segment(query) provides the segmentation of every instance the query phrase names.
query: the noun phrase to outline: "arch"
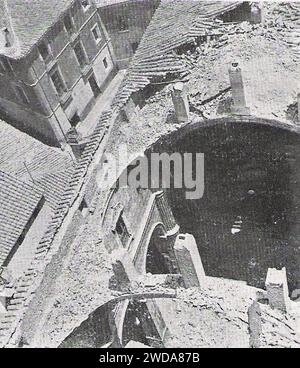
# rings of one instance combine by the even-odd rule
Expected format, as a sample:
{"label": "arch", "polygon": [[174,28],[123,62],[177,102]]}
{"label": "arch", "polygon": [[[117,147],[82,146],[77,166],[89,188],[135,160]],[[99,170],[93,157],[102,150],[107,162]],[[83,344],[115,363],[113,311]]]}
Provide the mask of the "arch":
{"label": "arch", "polygon": [[[134,317],[133,313],[138,310],[138,318],[142,325],[143,331],[139,330],[136,336],[130,336],[137,339],[139,334],[144,339],[146,335],[151,338],[151,336],[160,341],[161,339],[154,325],[164,326],[160,318],[160,313],[154,312],[154,318],[149,312],[149,301],[153,311],[153,304],[156,300],[163,299],[172,299],[176,298],[176,294],[168,289],[164,292],[156,292],[130,293],[119,296],[108,301],[97,308],[89,314],[88,318],[82,322],[60,343],[59,348],[89,348],[112,347],[122,347],[132,332],[127,330]],[[157,318],[156,324],[152,319]],[[133,306],[138,306],[138,308],[132,307]]]}
{"label": "arch", "polygon": [[222,124],[249,124],[256,125],[267,126],[298,134],[300,135],[300,126],[282,121],[274,119],[263,118],[254,116],[232,116],[230,117],[222,117],[211,119],[204,120],[199,118],[200,119],[194,119],[190,123],[183,126],[179,129],[175,131],[169,132],[163,135],[146,150],[146,152],[151,152],[158,145],[162,145],[171,141],[182,139],[188,134],[200,129]]}
{"label": "arch", "polygon": [[[294,135],[297,140],[300,132],[300,126],[275,119],[270,119],[252,116],[231,116],[229,117],[223,117],[205,120],[199,118],[195,118],[188,124],[173,132],[169,132],[162,136],[145,151],[146,156],[152,152],[156,152],[167,147],[171,143],[178,142],[188,136],[195,135],[205,129],[213,128],[217,126],[225,126],[228,131],[233,127],[246,128],[256,130],[263,127],[266,131],[275,132],[279,135],[289,134]],[[149,246],[151,242],[151,237],[153,236],[152,240],[157,238],[157,234],[153,232],[160,223],[156,223],[152,226],[150,231],[146,230],[145,233],[149,234],[146,241],[142,244],[143,248],[140,249],[142,253],[141,257],[139,271],[147,272],[147,255],[149,252]],[[242,204],[245,208],[252,207],[251,203],[259,197],[253,196],[247,196]],[[240,222],[239,213],[235,213],[230,222],[234,225]],[[218,274],[213,276],[233,278],[236,276],[227,271],[221,275]],[[291,164],[293,173],[296,176],[298,172],[295,164]],[[261,208],[270,206],[268,202],[264,202],[262,206],[258,201]],[[269,266],[271,267],[282,267],[286,264],[275,264]],[[250,266],[255,270],[257,266],[254,261]],[[182,229],[185,233],[194,233],[188,229]],[[204,242],[199,241],[196,236],[197,243],[204,246]],[[247,192],[252,193],[254,188],[249,187]],[[295,234],[300,234],[300,225]],[[286,261],[287,257],[284,253],[282,259]],[[284,211],[284,209],[278,208],[278,213]],[[256,271],[251,271],[254,277]],[[238,258],[234,262],[240,263]],[[261,287],[262,283],[255,285]],[[182,228],[182,224],[176,219]],[[149,224],[154,222],[150,219]],[[258,169],[256,174],[260,175]],[[198,226],[202,226],[200,221]],[[217,253],[214,258],[218,258]],[[150,250],[154,248],[151,245]],[[262,269],[261,274],[265,271]],[[288,261],[292,264],[292,260]],[[293,287],[297,287],[296,283]],[[206,266],[205,261],[203,266]],[[157,190],[160,188],[154,188]],[[284,200],[280,202],[284,203]],[[287,270],[289,274],[289,268]],[[249,170],[249,175],[251,174]]]}
{"label": "arch", "polygon": [[[300,169],[298,163],[300,159],[300,127],[275,120],[246,117],[230,117],[207,120],[196,120],[178,130],[163,136],[149,148],[145,155],[155,152],[179,153],[190,152],[205,152],[205,194],[203,198],[189,202],[189,206],[185,206],[183,192],[176,202],[172,202],[172,196],[176,197],[176,189],[167,190],[170,203],[176,220],[182,232],[191,233],[195,236],[208,275],[243,280],[254,286],[263,287],[267,267],[287,267],[289,284],[291,289],[299,287],[299,266],[295,260],[299,259],[297,251],[299,247],[300,226],[298,209],[300,204],[300,190],[296,185],[300,176]],[[218,169],[226,162],[226,169]],[[204,230],[196,235],[199,228]],[[201,215],[199,208],[206,214]],[[219,230],[218,238],[215,233]],[[251,242],[253,249],[249,248]],[[189,220],[193,218],[193,223]]]}

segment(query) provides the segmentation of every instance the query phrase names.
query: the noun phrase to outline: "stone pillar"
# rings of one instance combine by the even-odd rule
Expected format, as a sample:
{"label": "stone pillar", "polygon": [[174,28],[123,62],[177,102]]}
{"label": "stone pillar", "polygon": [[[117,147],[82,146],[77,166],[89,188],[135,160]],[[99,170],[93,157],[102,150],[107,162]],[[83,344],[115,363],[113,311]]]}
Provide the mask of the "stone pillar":
{"label": "stone pillar", "polygon": [[261,317],[261,309],[258,302],[254,301],[248,310],[249,333],[250,337],[249,338],[249,342],[250,348],[259,348],[261,345],[262,324]]}
{"label": "stone pillar", "polygon": [[257,24],[262,22],[262,10],[260,6],[260,4],[256,3],[252,3],[251,6],[251,20],[250,18],[251,23],[256,24]]}
{"label": "stone pillar", "polygon": [[134,101],[133,100],[131,96],[122,110],[125,116],[125,117],[129,123],[136,123],[138,116],[138,108]]}
{"label": "stone pillar", "polygon": [[110,280],[109,285],[111,289],[117,290],[125,292],[130,292],[134,282],[139,282],[141,277],[136,270],[136,269],[126,250],[124,249],[118,249],[113,251],[111,255],[112,257],[112,261],[113,275]]}
{"label": "stone pillar", "polygon": [[229,76],[231,87],[231,91],[233,100],[232,113],[237,114],[244,115],[248,115],[250,112],[249,108],[246,107],[246,103],[242,73],[241,69],[238,64],[237,62],[234,62],[229,69]]}
{"label": "stone pillar", "polygon": [[73,127],[69,129],[69,130],[66,134],[67,143],[68,143],[71,148],[72,151],[74,156],[77,160],[80,159],[82,153],[86,144],[86,142],[82,142],[81,139],[81,137],[75,127]]}
{"label": "stone pillar", "polygon": [[290,302],[289,297],[287,281],[286,270],[284,267],[281,271],[273,268],[269,268],[267,274],[266,283],[267,297],[269,301],[269,305],[273,308],[281,311],[286,313],[288,311]]}
{"label": "stone pillar", "polygon": [[175,220],[164,191],[159,191],[161,192],[156,193],[156,205],[160,214],[163,223],[167,231],[165,238],[164,244],[164,249],[161,248],[163,257],[164,257],[168,267],[170,273],[176,273],[178,269],[176,260],[174,252],[174,245],[175,239],[179,232],[179,227]]}
{"label": "stone pillar", "polygon": [[156,204],[160,213],[163,222],[166,227],[166,229],[168,232],[173,230],[176,226],[177,228],[179,226],[177,225],[171,209],[170,207],[164,191],[162,191],[156,194]]}
{"label": "stone pillar", "polygon": [[189,119],[189,105],[187,95],[186,93],[184,84],[181,82],[179,82],[174,84],[172,92],[172,98],[175,110],[176,117],[179,123],[180,122],[187,122]]}
{"label": "stone pillar", "polygon": [[174,248],[175,254],[180,272],[183,278],[186,288],[195,287],[204,287],[206,278],[205,273],[196,243],[195,238],[190,234],[179,234],[176,239]]}

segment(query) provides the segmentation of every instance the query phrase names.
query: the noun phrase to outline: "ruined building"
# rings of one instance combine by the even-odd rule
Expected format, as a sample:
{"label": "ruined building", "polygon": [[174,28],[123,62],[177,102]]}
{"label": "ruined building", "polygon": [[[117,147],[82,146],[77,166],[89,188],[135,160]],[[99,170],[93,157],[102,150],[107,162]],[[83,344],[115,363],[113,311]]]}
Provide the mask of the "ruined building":
{"label": "ruined building", "polygon": [[[123,82],[111,106],[97,118],[97,123],[80,156],[72,162],[67,178],[53,206],[47,229],[36,242],[31,261],[22,275],[8,276],[8,270],[3,268],[0,296],[0,342],[3,347],[123,347],[140,346],[165,347],[300,347],[299,327],[300,315],[299,292],[299,169],[297,164],[299,153],[299,62],[300,8],[297,3],[212,2],[188,0],[162,0],[156,10],[129,65]],[[185,195],[186,188],[155,186],[124,187],[120,184],[123,173],[137,173],[137,159],[163,153],[205,153],[205,189],[202,198],[188,200]],[[111,156],[118,157],[119,164],[114,175],[105,169]],[[40,187],[39,192],[47,200],[45,188]],[[154,179],[149,171],[149,183]]]}

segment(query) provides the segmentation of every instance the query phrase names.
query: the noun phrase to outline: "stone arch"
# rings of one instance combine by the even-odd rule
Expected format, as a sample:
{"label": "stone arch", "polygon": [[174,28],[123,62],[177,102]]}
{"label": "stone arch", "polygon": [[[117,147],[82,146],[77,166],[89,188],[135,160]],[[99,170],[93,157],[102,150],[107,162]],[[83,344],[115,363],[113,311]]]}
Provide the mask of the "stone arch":
{"label": "stone arch", "polygon": [[[153,152],[180,152],[169,150],[168,146],[174,145],[191,137],[205,134],[204,131],[223,129],[227,131],[228,142],[232,139],[232,151],[239,148],[236,144],[235,136],[230,134],[231,130],[244,129],[250,140],[261,132],[265,140],[260,142],[262,154],[268,149],[269,140],[276,136],[277,140],[267,153],[276,164],[272,169],[267,160],[262,160],[262,166],[255,166],[247,171],[241,173],[242,180],[249,180],[249,188],[245,188],[245,195],[241,192],[241,199],[244,195],[245,200],[237,201],[233,213],[238,207],[242,208],[244,216],[257,220],[259,230],[262,236],[253,237],[253,248],[256,248],[254,256],[249,250],[249,259],[243,270],[248,266],[249,273],[241,275],[237,272],[232,274],[231,270],[238,267],[243,262],[238,257],[243,258],[243,250],[239,249],[240,244],[236,241],[240,235],[236,235],[232,242],[230,251],[235,255],[231,265],[224,266],[220,272],[207,273],[212,276],[241,279],[255,286],[263,287],[266,272],[268,267],[287,268],[290,290],[299,287],[299,264],[297,264],[300,254],[296,252],[300,244],[300,225],[299,221],[300,215],[297,211],[298,205],[295,201],[300,199],[299,181],[300,175],[299,165],[300,153],[300,126],[273,119],[268,119],[251,116],[232,116],[206,120],[195,118],[188,124],[177,130],[160,137],[145,153],[147,155]],[[219,259],[223,256],[222,251],[223,247],[222,240],[216,245],[220,248],[213,253],[209,248],[213,248],[210,243],[210,239],[195,236],[201,256],[204,256],[204,267],[212,269]],[[181,210],[188,217],[187,213],[181,208],[176,212],[179,203],[171,205],[176,221],[181,228],[181,232],[194,233],[188,225],[179,219],[178,214]],[[264,191],[268,185],[273,186],[267,197],[257,191],[253,190],[252,185],[256,185],[255,176],[263,178],[259,184],[265,184]],[[230,220],[232,224],[238,223],[240,214],[236,211]],[[215,141],[221,141],[225,137],[207,135],[208,143],[212,137]],[[206,232],[207,238],[214,235],[214,230],[211,226]],[[282,223],[283,235],[277,236],[275,227],[279,228]],[[268,259],[263,266],[258,264],[258,257]],[[288,243],[291,253],[285,252],[284,242]],[[271,245],[273,238],[277,255],[273,257],[274,250]],[[273,174],[262,177],[265,169],[270,173],[273,169]],[[244,146],[240,147],[241,151],[248,149],[247,142]],[[279,158],[272,157],[272,154],[277,152]],[[191,207],[189,215],[196,213]],[[277,200],[277,204],[274,212],[272,207]],[[198,221],[197,227],[202,227],[202,222]],[[207,254],[210,254],[211,261],[207,261]],[[212,206],[217,207],[217,203],[210,202]],[[261,246],[260,242],[265,242],[266,246]],[[183,148],[182,152],[192,152],[187,150]],[[253,217],[249,211],[253,209]],[[223,210],[220,204],[219,211]],[[168,193],[169,203],[171,197]],[[203,204],[199,202],[196,207]]]}
{"label": "stone arch", "polygon": [[[289,135],[299,137],[300,130],[300,126],[295,125],[274,119],[269,119],[252,116],[231,116],[205,120],[196,117],[188,124],[175,131],[162,136],[145,151],[146,156],[152,152],[157,152],[156,149],[165,149],[170,143],[179,141],[185,139],[188,135],[192,136],[204,131],[204,129],[211,129],[225,126],[229,133],[231,129],[244,128],[250,135],[257,129],[265,130],[270,133],[277,132],[277,135]],[[146,270],[148,247],[151,240],[152,232],[156,222],[162,220],[158,217],[149,220],[147,224],[147,228],[143,235],[147,240],[144,239],[137,251],[141,253],[137,261],[137,267],[139,272],[145,272]],[[296,158],[287,159],[286,162],[289,167],[290,175],[295,177],[295,182],[298,176],[297,159],[297,151],[295,155]],[[207,251],[205,241],[196,237],[197,245],[198,243],[201,256]],[[285,255],[283,255],[284,264],[269,264],[270,267],[284,267],[289,261],[291,265],[294,261]],[[239,278],[239,275],[233,275],[228,272],[223,274],[212,274],[215,276],[233,278]],[[181,232],[192,233],[191,229],[186,229],[175,215],[175,219],[181,228]],[[293,196],[298,196],[300,190],[292,182],[294,192]],[[284,212],[286,205],[282,200],[282,207],[277,209],[277,212]],[[236,214],[236,218],[232,220],[232,223],[239,220],[239,214]],[[300,227],[294,231],[300,235]],[[290,279],[290,269],[287,265],[287,271]],[[215,259],[219,259],[221,255],[215,254]],[[241,262],[237,258],[235,261],[236,265]],[[262,283],[255,283],[256,286],[262,286]],[[280,175],[277,175],[275,180],[280,179]],[[258,265],[252,264],[253,270]],[[295,283],[292,288],[300,286]],[[205,270],[207,265],[204,259],[204,264]],[[264,208],[264,202],[259,206]],[[249,194],[253,188],[249,187]],[[219,137],[215,137],[215,140],[220,140]],[[248,206],[241,203],[242,207]],[[293,224],[295,229],[298,224]],[[293,149],[290,155],[294,155]],[[213,232],[212,228],[207,232]],[[298,259],[295,255],[293,259]],[[251,172],[248,177],[251,178]],[[274,150],[278,149],[275,146]],[[199,224],[200,228],[203,225]],[[254,240],[259,242],[259,239]],[[156,188],[158,191],[160,188]]]}
{"label": "stone arch", "polygon": [[220,117],[212,119],[207,119],[195,118],[190,122],[179,129],[171,132],[169,132],[163,135],[146,150],[146,152],[151,152],[156,145],[162,145],[176,139],[176,140],[181,139],[186,135],[194,132],[200,129],[215,126],[213,125],[232,124],[251,124],[254,126],[256,125],[267,126],[298,134],[300,135],[300,125],[292,124],[280,120],[264,118],[253,116],[227,116],[225,117]]}

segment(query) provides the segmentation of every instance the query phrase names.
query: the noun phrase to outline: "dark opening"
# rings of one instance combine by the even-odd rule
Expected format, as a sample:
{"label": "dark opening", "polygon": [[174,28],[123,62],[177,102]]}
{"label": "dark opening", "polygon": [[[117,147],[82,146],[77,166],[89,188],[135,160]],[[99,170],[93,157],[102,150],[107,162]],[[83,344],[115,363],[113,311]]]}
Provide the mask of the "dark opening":
{"label": "dark opening", "polygon": [[251,19],[251,7],[250,3],[246,2],[244,2],[239,6],[234,9],[223,14],[218,17],[226,23],[237,22],[250,21]]}
{"label": "dark opening", "polygon": [[44,61],[48,61],[50,56],[49,48],[47,44],[43,42],[38,46],[38,48],[39,52],[42,57]]}
{"label": "dark opening", "polygon": [[103,64],[106,69],[108,68],[108,63],[106,58],[103,59]]}
{"label": "dark opening", "polygon": [[123,346],[126,346],[127,343],[133,340],[150,346],[161,346],[161,340],[151,316],[147,307],[146,302],[138,302],[134,301],[129,303],[126,313],[124,321],[123,330]]}
{"label": "dark opening", "polygon": [[70,15],[68,13],[66,16],[65,14],[64,20],[64,24],[66,31],[70,34],[72,33],[74,29],[72,20]]}
{"label": "dark opening", "polygon": [[70,120],[70,125],[71,123],[72,127],[76,127],[80,122],[81,121],[79,116],[77,112],[72,116],[72,118]]}
{"label": "dark opening", "polygon": [[81,43],[79,41],[74,47],[74,51],[78,62],[81,68],[82,68],[87,65],[87,58],[85,52]]}
{"label": "dark opening", "polygon": [[66,92],[66,88],[64,82],[60,73],[58,69],[56,69],[51,72],[51,79],[57,92],[59,96],[61,96]]}
{"label": "dark opening", "polygon": [[79,211],[82,213],[83,217],[86,217],[88,213],[89,209],[87,203],[85,199],[83,199],[79,207]]}
{"label": "dark opening", "polygon": [[95,311],[78,327],[62,342],[59,348],[99,348],[106,344],[110,343],[113,339],[110,325],[109,323],[111,310],[111,306],[107,304],[102,306]]}
{"label": "dark opening", "polygon": [[192,233],[195,237],[207,275],[243,280],[256,287],[264,287],[268,267],[287,268],[289,286],[291,291],[299,287],[300,273],[300,167],[296,164],[300,158],[299,139],[298,135],[278,128],[253,124],[249,125],[230,123],[203,128],[176,139],[175,135],[166,142],[157,144],[152,150],[159,152],[204,153],[205,171],[205,189],[203,198],[196,200],[189,200],[185,198],[186,189],[168,189],[167,193],[176,221],[181,228],[181,233]]}
{"label": "dark opening", "polygon": [[130,235],[126,225],[123,218],[122,213],[121,213],[118,220],[116,224],[116,231],[120,239],[123,246],[126,247],[130,238]]}
{"label": "dark opening", "polygon": [[137,50],[139,43],[137,42],[133,42],[132,44],[131,42],[131,47],[133,52],[135,52]]}
{"label": "dark opening", "polygon": [[90,85],[90,86],[95,98],[96,98],[100,95],[101,91],[95,78],[94,74],[92,74],[88,79],[88,81]]}
{"label": "dark opening", "polygon": [[146,264],[146,273],[157,274],[169,274],[169,269],[166,260],[167,255],[163,252],[166,251],[166,240],[164,236],[164,233],[161,227],[157,227],[154,231],[151,237],[148,249]]}

